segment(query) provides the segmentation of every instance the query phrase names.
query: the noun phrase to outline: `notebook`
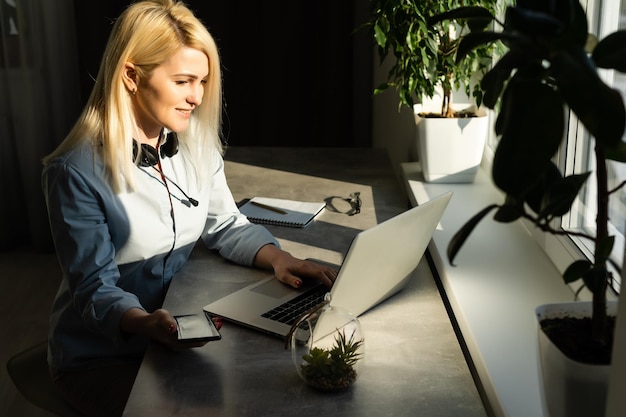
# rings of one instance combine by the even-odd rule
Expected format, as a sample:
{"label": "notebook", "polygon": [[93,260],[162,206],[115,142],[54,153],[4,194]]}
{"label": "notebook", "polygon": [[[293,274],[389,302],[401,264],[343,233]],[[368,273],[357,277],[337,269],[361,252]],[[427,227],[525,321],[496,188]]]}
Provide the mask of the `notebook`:
{"label": "notebook", "polygon": [[274,198],[254,197],[240,207],[240,212],[247,216],[250,221],[257,223],[273,224],[278,225],[294,227],[304,227],[311,223],[315,217],[325,206],[325,202],[306,202]]}
{"label": "notebook", "polygon": [[[385,300],[402,289],[419,263],[453,193],[446,193],[360,233],[354,238],[340,267],[337,278],[329,293],[330,305],[340,307],[358,316]],[[310,291],[319,291],[318,297],[324,297],[328,290],[322,285],[314,281],[305,281],[304,288],[296,289],[281,283],[271,275],[205,306],[204,310],[211,314],[220,316],[227,320],[283,337],[289,333],[292,324],[267,317],[267,313],[297,298],[305,298]]]}

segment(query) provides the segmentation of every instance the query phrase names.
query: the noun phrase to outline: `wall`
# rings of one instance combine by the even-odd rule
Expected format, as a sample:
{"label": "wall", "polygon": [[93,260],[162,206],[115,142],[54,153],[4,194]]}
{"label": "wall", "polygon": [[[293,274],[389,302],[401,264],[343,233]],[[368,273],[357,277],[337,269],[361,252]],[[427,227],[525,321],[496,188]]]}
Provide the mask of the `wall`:
{"label": "wall", "polygon": [[[405,106],[398,108],[399,99],[395,90],[389,89],[380,94],[373,96],[372,101],[373,114],[372,121],[372,147],[383,148],[387,150],[399,178],[401,177],[399,164],[414,159],[412,153],[414,148],[413,144],[416,131],[413,112]],[[391,59],[386,59],[381,65],[378,53],[374,49],[372,62],[373,68],[373,89],[386,81],[387,74],[393,62]]]}
{"label": "wall", "polygon": [[[371,146],[371,40],[366,30],[355,30],[368,19],[369,3],[361,0],[325,0],[306,2],[283,0],[270,2],[186,0],[187,4],[192,8],[214,36],[221,52],[225,95],[224,136],[229,144],[235,146],[271,145],[276,146]],[[130,0],[75,0],[83,95],[87,99],[113,19],[125,8]]]}
{"label": "wall", "polygon": [[[416,130],[414,116],[412,110],[405,106],[398,108],[399,99],[395,90],[391,88],[373,97],[372,102],[373,113],[372,120],[372,147],[388,149],[387,150],[399,176],[400,163],[418,160],[416,148]],[[379,85],[387,81],[387,75],[393,64],[393,57],[387,57],[381,64],[377,49],[374,47],[372,53],[373,78],[372,91]],[[453,103],[461,103],[472,102],[464,91],[454,91],[452,99]],[[441,93],[440,91],[431,99],[440,107]],[[489,135],[493,135],[491,129]]]}

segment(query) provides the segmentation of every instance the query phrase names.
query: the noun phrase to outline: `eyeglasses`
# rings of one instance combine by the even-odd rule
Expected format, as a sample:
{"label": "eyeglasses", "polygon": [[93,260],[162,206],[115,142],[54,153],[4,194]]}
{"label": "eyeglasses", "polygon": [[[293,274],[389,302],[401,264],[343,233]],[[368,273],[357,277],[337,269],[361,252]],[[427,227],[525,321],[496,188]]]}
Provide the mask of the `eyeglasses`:
{"label": "eyeglasses", "polygon": [[348,203],[349,202],[351,206],[351,211],[346,214],[350,215],[354,215],[360,213],[362,202],[360,198],[360,192],[354,192],[349,195]]}
{"label": "eyeglasses", "polygon": [[[338,213],[342,213],[351,216],[360,213],[361,209],[362,203],[360,196],[360,192],[354,192],[350,193],[348,197],[334,196],[328,197],[323,200],[326,202],[326,209]],[[337,206],[335,205],[333,200],[339,200],[343,202]],[[348,203],[350,207],[348,210],[345,203]]]}

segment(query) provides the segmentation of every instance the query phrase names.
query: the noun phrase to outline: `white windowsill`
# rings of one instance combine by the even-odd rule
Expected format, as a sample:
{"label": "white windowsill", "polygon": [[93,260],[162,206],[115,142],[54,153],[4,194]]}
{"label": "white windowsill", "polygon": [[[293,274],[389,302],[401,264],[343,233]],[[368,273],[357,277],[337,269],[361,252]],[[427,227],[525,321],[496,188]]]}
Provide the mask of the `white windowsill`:
{"label": "white windowsill", "polygon": [[540,304],[574,300],[573,291],[564,285],[559,272],[519,221],[507,225],[495,222],[490,214],[479,224],[457,256],[454,267],[449,264],[446,253],[448,243],[456,231],[472,216],[490,204],[502,202],[502,198],[492,184],[488,175],[481,169],[474,184],[439,184],[422,182],[418,163],[402,163],[402,169],[411,203],[415,205],[449,191],[453,191],[453,196],[429,247],[434,263],[475,369],[479,384],[495,416],[518,417],[545,416],[541,395],[539,368],[537,357],[537,327],[534,310]]}

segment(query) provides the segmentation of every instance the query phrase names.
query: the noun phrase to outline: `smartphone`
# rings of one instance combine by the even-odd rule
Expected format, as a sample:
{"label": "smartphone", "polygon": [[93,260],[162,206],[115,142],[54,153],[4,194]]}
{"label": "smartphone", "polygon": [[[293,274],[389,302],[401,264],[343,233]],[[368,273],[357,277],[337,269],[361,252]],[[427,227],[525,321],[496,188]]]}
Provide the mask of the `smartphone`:
{"label": "smartphone", "polygon": [[209,315],[205,313],[196,314],[173,316],[177,323],[178,340],[182,342],[195,342],[220,340],[221,336],[214,324]]}

